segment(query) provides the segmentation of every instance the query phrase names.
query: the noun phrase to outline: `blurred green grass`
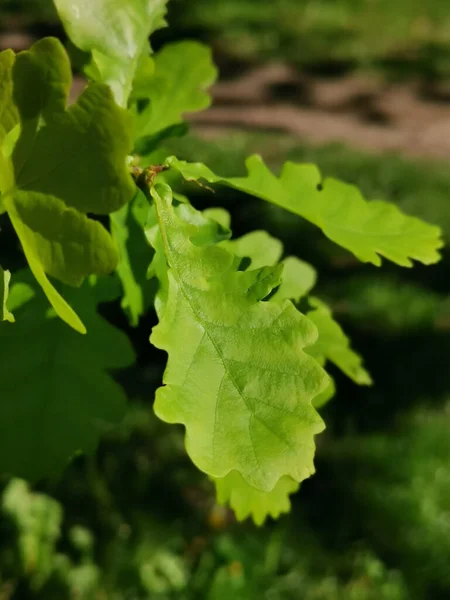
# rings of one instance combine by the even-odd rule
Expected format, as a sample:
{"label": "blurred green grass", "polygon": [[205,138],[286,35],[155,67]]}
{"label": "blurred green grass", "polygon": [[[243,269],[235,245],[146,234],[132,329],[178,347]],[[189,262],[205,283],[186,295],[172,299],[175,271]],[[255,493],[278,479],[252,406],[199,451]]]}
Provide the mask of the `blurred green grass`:
{"label": "blurred green grass", "polygon": [[450,71],[450,10],[447,0],[398,0],[394,3],[390,0],[273,0],[269,1],[251,0],[173,0],[170,9],[170,22],[182,31],[201,34],[218,49],[231,57],[251,61],[282,59],[299,66],[328,71],[350,68],[381,68],[396,78],[412,75],[428,77],[445,77]]}
{"label": "blurred green grass", "polygon": [[[282,60],[312,72],[331,74],[357,69],[381,71],[385,76],[397,80],[410,77],[420,78],[426,81],[444,80],[450,75],[450,7],[447,0],[344,0],[171,0],[169,4],[169,29],[156,34],[155,43],[156,47],[168,40],[192,37],[206,41],[214,47],[220,64],[226,71],[227,63],[236,61],[252,64],[276,60]],[[0,23],[9,15],[19,16],[34,29],[47,26],[54,28],[57,19],[52,0],[0,0]]]}

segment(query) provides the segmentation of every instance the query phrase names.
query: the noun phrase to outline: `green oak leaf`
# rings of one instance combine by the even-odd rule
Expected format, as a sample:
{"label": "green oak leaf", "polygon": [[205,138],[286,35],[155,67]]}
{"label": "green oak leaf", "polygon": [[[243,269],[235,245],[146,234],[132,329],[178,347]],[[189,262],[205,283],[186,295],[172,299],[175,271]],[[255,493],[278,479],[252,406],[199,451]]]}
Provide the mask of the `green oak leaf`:
{"label": "green oak leaf", "polygon": [[271,299],[278,302],[288,299],[297,302],[308,294],[315,285],[317,280],[317,274],[314,268],[308,263],[294,256],[288,256],[282,261],[283,267],[282,281],[279,287],[275,292]]}
{"label": "green oak leaf", "polygon": [[316,343],[307,350],[321,364],[325,364],[326,360],[330,361],[334,364],[344,373],[357,384],[362,385],[371,385],[373,382],[370,374],[366,371],[362,365],[362,359],[350,346],[350,342],[340,326],[333,318],[331,311],[325,303],[315,298],[309,298],[309,304],[314,308],[307,313],[308,318],[315,324],[319,332],[319,337]]}
{"label": "green oak leaf", "polygon": [[135,121],[135,138],[154,136],[159,132],[169,129],[181,123],[185,113],[200,111],[208,107],[211,102],[210,96],[206,91],[214,82],[217,77],[217,70],[212,62],[211,49],[197,42],[189,41],[169,44],[154,56],[155,66],[154,76],[149,79],[146,87],[141,85],[135,91],[136,99],[149,102],[145,108],[136,114]]}
{"label": "green oak leaf", "polygon": [[[230,240],[222,243],[222,247],[229,248],[235,255],[248,259],[247,270],[266,266],[274,266],[278,264],[283,254],[283,246],[280,240],[274,238],[264,231],[254,231],[239,238]],[[279,301],[286,299],[298,302],[300,298],[306,296],[316,283],[317,273],[311,265],[293,256],[288,256],[281,262],[283,266],[282,279],[280,285],[272,295],[270,300]]]}
{"label": "green oak leaf", "polygon": [[[281,242],[264,231],[254,231],[239,238],[223,242],[222,246],[229,249],[238,256],[248,259],[247,269],[259,268],[265,266],[274,266],[278,264],[283,253],[283,246]],[[271,297],[272,300],[279,301],[286,299],[298,302],[301,297],[306,296],[316,283],[317,275],[313,267],[307,263],[293,256],[288,256],[281,262],[283,266],[282,279],[280,285]]]}
{"label": "green oak leaf", "polygon": [[148,38],[151,33],[165,25],[165,18],[167,0],[54,0],[56,8],[71,41],[80,49],[91,54],[91,62],[87,75],[96,80],[110,85],[118,105],[126,107],[137,69],[150,53]]}
{"label": "green oak leaf", "polygon": [[212,477],[223,477],[233,470],[239,472],[246,483],[263,491],[271,491],[282,476],[286,475],[299,482],[313,473],[314,436],[325,428],[323,422],[311,405],[311,400],[328,384],[328,377],[321,367],[303,349],[316,341],[317,331],[310,321],[295,309],[291,302],[275,303],[263,301],[280,282],[281,267],[269,267],[248,271],[238,271],[240,259],[217,245],[197,245],[193,243],[199,228],[178,218],[172,206],[172,195],[169,186],[159,185],[152,190],[164,250],[169,267],[167,303],[159,323],[152,331],[151,342],[168,353],[168,363],[163,382],[156,395],[155,413],[167,423],[181,423],[186,427],[186,450],[197,467]]}
{"label": "green oak leaf", "polygon": [[279,240],[269,235],[267,232],[258,230],[249,233],[239,238],[223,242],[222,247],[228,249],[236,255],[240,257],[248,259],[247,269],[255,269],[267,266],[275,266],[279,262],[283,252],[283,245]]}
{"label": "green oak leaf", "polygon": [[79,332],[85,333],[85,326],[49,280],[48,275],[70,285],[79,286],[87,274],[106,275],[115,269],[118,260],[117,250],[112,238],[101,223],[88,217],[86,213],[107,214],[118,209],[129,201],[135,193],[135,185],[127,169],[125,160],[132,147],[126,114],[115,103],[107,86],[100,84],[90,85],[76,103],[66,109],[67,97],[70,88],[71,76],[68,58],[60,42],[52,38],[46,38],[36,43],[29,51],[19,53],[10,65],[11,88],[5,101],[16,108],[19,121],[17,141],[8,154],[0,152],[0,186],[3,207],[7,211],[18,236],[32,272],[60,317]]}
{"label": "green oak leaf", "polygon": [[[96,310],[97,302],[108,299],[101,288],[86,281],[73,298],[74,305],[89,328],[87,336],[80,336],[49,312],[45,297],[40,291],[31,289],[26,274],[20,284],[14,284],[11,289],[11,308],[15,310],[16,324],[0,323],[0,394],[2,401],[0,408],[0,471],[34,480],[59,472],[73,455],[79,451],[94,453],[100,435],[110,426],[117,423],[124,417],[126,398],[121,388],[108,374],[108,370],[127,367],[134,362],[134,353],[126,335],[99,316]],[[20,281],[20,273],[14,279]]]}
{"label": "green oak leaf", "polygon": [[137,326],[140,318],[144,314],[154,298],[154,286],[147,274],[149,265],[153,259],[154,253],[144,231],[152,226],[149,205],[143,194],[138,192],[132,202],[110,216],[112,236],[119,250],[119,260],[116,270],[122,284],[123,294],[121,305],[127,315],[132,326]]}
{"label": "green oak leaf", "polygon": [[[197,245],[212,245],[227,240],[231,236],[230,223],[230,214],[222,209],[213,208],[200,212],[196,210],[185,200],[175,208],[176,216],[187,224],[195,225],[196,229],[190,241]],[[160,230],[157,222],[156,213],[153,208],[152,217],[152,226],[146,227],[146,235],[155,252],[153,259],[148,270],[148,277],[154,277],[158,279],[159,287],[155,300],[155,310],[160,318],[166,304],[169,284],[167,271],[168,267]]]}
{"label": "green oak leaf", "polygon": [[9,271],[5,270],[0,266],[0,322],[5,321],[14,322],[14,318],[11,312],[8,310],[7,305],[11,275]]}
{"label": "green oak leaf", "polygon": [[221,207],[211,207],[202,211],[202,214],[208,219],[213,220],[220,224],[225,231],[226,229],[230,230],[231,222],[231,216],[229,212],[225,209]]}
{"label": "green oak leaf", "polygon": [[174,157],[167,159],[166,164],[179,171],[188,180],[203,179],[211,183],[221,183],[273,203],[308,220],[320,228],[328,238],[355,254],[359,260],[381,266],[381,255],[401,266],[411,267],[413,259],[426,264],[436,263],[440,258],[438,250],[443,245],[440,228],[426,223],[419,219],[405,215],[395,205],[381,201],[366,202],[356,187],[330,178],[322,180],[319,170],[313,165],[303,165],[287,162],[279,178],[272,173],[259,156],[252,156],[247,160],[248,176],[241,178],[224,178],[216,175],[203,164],[180,161]]}
{"label": "green oak leaf", "polygon": [[[287,299],[296,302],[308,294],[315,284],[317,276],[316,271],[307,263],[295,257],[288,257],[279,263],[280,258],[283,252],[283,247],[280,241],[270,236],[265,232],[256,231],[234,240],[222,242],[221,246],[232,250],[235,254],[249,259],[247,270],[267,265],[272,266],[279,264],[283,267],[280,285],[270,297],[270,302],[282,302]],[[306,351],[312,356],[324,367],[327,359],[337,365],[347,376],[360,385],[371,385],[372,380],[369,374],[362,366],[362,358],[351,349],[349,340],[337,322],[333,319],[330,309],[322,301],[310,297],[309,302],[314,309],[306,314],[315,324],[319,333],[318,340]],[[313,406],[317,408],[321,407],[335,395],[335,384],[331,380],[329,386],[313,400]]]}
{"label": "green oak leaf", "polygon": [[288,476],[282,476],[271,491],[261,491],[247,484],[242,477],[237,471],[232,471],[224,477],[213,479],[216,487],[217,499],[218,503],[223,505],[228,503],[235,513],[238,521],[242,521],[251,516],[255,524],[259,526],[263,524],[267,517],[278,518],[281,514],[290,512],[290,503],[289,496],[298,491],[300,484]]}
{"label": "green oak leaf", "polygon": [[336,385],[334,380],[330,375],[330,381],[328,387],[319,394],[314,398],[312,403],[314,407],[318,410],[324,406],[335,396],[336,392]]}

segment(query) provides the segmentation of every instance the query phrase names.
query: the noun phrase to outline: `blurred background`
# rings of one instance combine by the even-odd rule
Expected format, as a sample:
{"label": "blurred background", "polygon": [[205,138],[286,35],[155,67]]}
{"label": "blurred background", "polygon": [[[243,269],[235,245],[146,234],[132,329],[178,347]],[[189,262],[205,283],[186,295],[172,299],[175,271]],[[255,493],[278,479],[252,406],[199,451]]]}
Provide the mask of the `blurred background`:
{"label": "blurred background", "polygon": [[[136,366],[117,375],[131,399],[127,421],[103,441],[95,458],[78,457],[59,480],[29,488],[24,481],[2,478],[0,505],[0,600],[35,598],[49,600],[194,599],[219,600],[434,600],[450,598],[450,257],[445,249],[441,264],[409,270],[386,264],[381,269],[361,264],[302,220],[233,191],[216,192],[213,203],[230,209],[235,236],[262,227],[283,241],[286,251],[312,263],[320,273],[316,294],[328,301],[374,377],[375,387],[361,390],[331,368],[339,394],[322,411],[328,430],[318,438],[317,472],[292,499],[292,513],[263,527],[236,523],[231,512],[215,505],[212,485],[186,459],[181,430],[158,422],[151,411],[154,392],[161,379],[165,355],[151,348],[147,340],[156,316],[151,314],[134,330],[128,326],[117,302],[102,306],[103,315],[130,335],[139,357]],[[211,109],[193,118],[188,136],[170,142],[170,150],[182,158],[204,161],[223,175],[242,173],[245,156],[258,151],[277,170],[286,159],[317,163],[324,173],[358,185],[367,198],[392,200],[405,211],[442,226],[446,243],[450,237],[450,3],[446,0],[170,0],[169,28],[154,35],[155,50],[171,40],[191,38],[211,44],[221,75]],[[66,39],[49,0],[0,0],[0,46],[21,50],[46,34]],[[206,190],[193,186],[190,200],[200,209],[212,202]]]}

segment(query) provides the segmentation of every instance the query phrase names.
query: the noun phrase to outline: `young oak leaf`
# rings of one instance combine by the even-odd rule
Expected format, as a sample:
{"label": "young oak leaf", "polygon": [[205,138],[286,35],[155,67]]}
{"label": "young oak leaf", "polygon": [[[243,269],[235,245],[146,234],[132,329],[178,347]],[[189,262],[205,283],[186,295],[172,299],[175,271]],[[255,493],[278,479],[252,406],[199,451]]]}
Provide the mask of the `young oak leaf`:
{"label": "young oak leaf", "polygon": [[213,84],[217,77],[217,70],[213,63],[210,49],[197,42],[187,41],[168,44],[154,56],[155,70],[146,87],[136,90],[136,100],[144,100],[148,103],[141,112],[137,112],[135,118],[135,137],[139,138],[153,136],[160,132],[173,127],[183,122],[183,114],[203,110],[210,105],[211,99],[206,90]]}
{"label": "young oak leaf", "polygon": [[319,170],[313,165],[303,165],[287,162],[279,178],[272,173],[259,156],[252,156],[247,160],[248,176],[241,178],[224,178],[216,175],[202,163],[188,163],[172,157],[166,161],[168,165],[177,170],[188,180],[203,179],[211,183],[218,183],[232,187],[275,204],[308,220],[320,228],[328,238],[350,251],[360,260],[380,266],[382,256],[401,266],[411,267],[414,260],[427,264],[436,263],[440,258],[439,250],[443,245],[440,228],[404,214],[393,204],[380,201],[367,202],[356,187],[330,178],[322,180]]}
{"label": "young oak leaf", "polygon": [[301,298],[306,296],[316,284],[317,278],[317,274],[314,268],[308,263],[294,256],[288,256],[282,261],[283,267],[283,272],[281,284],[270,300],[279,302],[285,299],[291,300],[294,302],[299,302]]}
{"label": "young oak leaf", "polygon": [[123,418],[126,406],[126,397],[120,386],[110,377],[107,370],[127,367],[134,363],[134,353],[127,336],[100,317],[96,310],[98,302],[111,299],[110,292],[106,297],[99,286],[92,287],[87,280],[74,297],[74,305],[89,328],[88,336],[80,336],[49,312],[45,297],[29,283],[29,271],[22,277],[18,272],[10,296],[10,307],[16,314],[16,324],[0,323],[0,462],[0,471],[34,480],[60,472],[74,454],[80,451],[94,453],[100,434]]}
{"label": "young oak leaf", "polygon": [[169,266],[167,303],[159,323],[152,332],[151,341],[155,346],[168,352],[168,363],[163,382],[156,395],[155,412],[164,422],[184,424],[186,431],[186,449],[196,466],[212,477],[223,477],[233,470],[238,471],[246,483],[263,491],[271,491],[284,474],[299,482],[313,473],[314,435],[325,429],[323,421],[311,405],[311,400],[328,384],[328,377],[321,367],[303,349],[315,342],[317,334],[314,325],[289,302],[275,303],[262,301],[280,281],[280,267],[267,267],[251,271],[237,271],[239,262],[232,253],[215,245],[195,245],[191,240],[199,231],[195,225],[181,221],[173,210],[171,189],[164,184],[152,189],[164,251]]}
{"label": "young oak leaf", "polygon": [[[31,269],[59,316],[75,329],[84,333],[86,328],[77,315],[56,290],[46,275],[52,276],[70,285],[79,286],[87,274],[105,275],[114,270],[118,260],[116,247],[110,235],[100,223],[89,218],[86,213],[105,214],[115,211],[131,199],[135,191],[135,186],[126,168],[125,159],[132,147],[126,114],[117,107],[107,86],[96,84],[88,87],[75,104],[66,109],[67,96],[70,86],[70,65],[64,49],[56,39],[46,38],[36,43],[30,50],[17,55],[14,62],[9,61],[12,85],[5,101],[16,108],[19,122],[18,140],[6,158],[1,152],[0,181],[3,206],[7,211],[18,236]],[[30,94],[30,84],[35,92]]]}
{"label": "young oak leaf", "polygon": [[247,269],[255,269],[267,266],[274,266],[278,264],[283,253],[283,245],[279,240],[271,236],[266,231],[258,230],[249,233],[239,238],[225,241],[221,244],[222,247],[229,250],[238,256],[248,260]]}
{"label": "young oak leaf", "polygon": [[[356,383],[360,385],[372,385],[372,380],[369,374],[362,365],[362,358],[351,348],[349,340],[337,322],[333,319],[331,311],[324,302],[314,298],[309,298],[309,303],[314,309],[305,314],[316,324],[319,335],[318,340],[305,351],[312,356],[324,367],[327,359],[331,361]],[[221,243],[239,256],[246,257],[249,261],[246,269],[250,269],[265,265],[276,266],[283,252],[283,247],[280,241],[263,232],[255,231],[237,239]],[[287,299],[297,303],[302,297],[307,295],[314,286],[316,281],[316,272],[309,264],[295,257],[287,257],[280,263],[283,267],[280,285],[270,297],[270,302],[282,302]],[[325,404],[334,394],[335,390],[334,383],[330,382],[329,387],[313,400],[313,404],[316,408]]]}
{"label": "young oak leaf", "polygon": [[318,395],[313,399],[313,406],[317,409],[319,409],[326,405],[336,394],[336,385],[334,379],[329,375],[330,381],[328,387],[326,388]]}
{"label": "young oak leaf", "polygon": [[[202,212],[196,210],[188,203],[182,203],[175,207],[175,211],[178,218],[185,223],[195,226],[195,232],[189,240],[197,246],[209,246],[228,239],[232,235],[229,228],[230,218],[228,213],[222,209],[208,209]],[[148,270],[148,277],[153,277],[158,280],[159,288],[155,298],[155,309],[160,319],[166,304],[169,284],[167,272],[167,262],[161,237],[161,233],[157,222],[156,213],[153,208],[152,215],[152,226],[146,228],[146,236],[155,251],[153,259]]]}
{"label": "young oak leaf", "polygon": [[129,0],[122,2],[115,0],[54,0],[57,11],[70,39],[80,49],[91,54],[91,63],[88,69],[89,76],[110,86],[119,105],[126,108],[136,71],[140,63],[150,52],[148,37],[156,30],[164,26],[167,0]]}
{"label": "young oak leaf", "polygon": [[[281,241],[271,236],[266,231],[253,231],[239,238],[230,240],[222,243],[222,247],[229,248],[234,254],[248,260],[247,269],[252,269],[264,266],[274,266],[278,264],[283,254],[283,245]],[[289,256],[282,260],[283,269],[281,282],[278,288],[271,296],[271,300],[281,301],[285,299],[297,302],[313,288],[317,279],[317,275],[315,269],[307,263],[294,256]]]}
{"label": "young oak leaf", "polygon": [[309,304],[314,308],[307,313],[308,318],[315,324],[319,332],[319,336],[317,342],[306,351],[317,359],[320,364],[325,364],[326,360],[330,361],[334,364],[345,374],[356,383],[360,385],[372,385],[373,381],[370,375],[363,366],[362,358],[351,348],[349,340],[340,326],[333,318],[332,313],[328,306],[322,301],[316,298],[309,298]]}
{"label": "young oak leaf", "polygon": [[222,478],[213,478],[216,489],[218,503],[223,505],[228,503],[235,513],[238,521],[242,521],[251,516],[257,526],[263,525],[268,516],[277,519],[281,514],[290,512],[290,503],[289,496],[298,491],[300,484],[288,476],[281,477],[271,491],[261,491],[247,484],[237,471],[232,471]]}

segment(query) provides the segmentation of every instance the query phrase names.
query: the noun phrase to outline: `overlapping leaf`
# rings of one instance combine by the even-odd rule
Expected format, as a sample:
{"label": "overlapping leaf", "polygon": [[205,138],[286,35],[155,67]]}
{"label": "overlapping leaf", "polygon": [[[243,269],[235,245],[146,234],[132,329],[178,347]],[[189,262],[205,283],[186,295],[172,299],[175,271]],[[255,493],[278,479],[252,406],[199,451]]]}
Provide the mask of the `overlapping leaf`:
{"label": "overlapping leaf", "polygon": [[309,318],[313,321],[319,332],[319,337],[317,342],[307,351],[313,356],[322,364],[327,360],[331,361],[351,379],[356,383],[360,385],[372,385],[372,380],[370,375],[364,368],[362,364],[362,359],[350,346],[349,340],[338,323],[334,320],[330,309],[325,303],[315,298],[308,300],[314,309],[307,313]]}
{"label": "overlapping leaf", "polygon": [[283,246],[281,242],[264,231],[253,231],[239,238],[222,242],[222,247],[228,249],[236,255],[247,260],[246,269],[255,269],[267,266],[276,266],[280,260],[283,253]]}
{"label": "overlapping leaf", "polygon": [[[231,233],[229,226],[230,219],[228,213],[222,209],[214,208],[200,212],[196,210],[188,203],[182,203],[174,208],[177,216],[180,220],[195,227],[193,234],[190,241],[197,246],[209,246],[220,242],[227,243]],[[160,319],[166,305],[169,286],[167,259],[156,216],[154,209],[151,218],[153,225],[146,228],[146,236],[155,252],[152,262],[148,270],[148,277],[155,277],[159,283],[159,288],[155,300],[155,309]]]}
{"label": "overlapping leaf", "polygon": [[159,324],[153,331],[151,340],[154,345],[169,352],[163,387],[157,391],[155,410],[159,417],[168,423],[182,423],[186,428],[186,448],[194,463],[211,477],[223,477],[233,470],[238,471],[246,483],[261,490],[270,491],[285,474],[298,482],[313,473],[314,435],[323,430],[323,422],[311,405],[311,400],[327,385],[328,377],[315,361],[302,350],[314,342],[317,336],[314,326],[287,301],[280,303],[263,302],[264,298],[279,284],[281,269],[268,267],[250,271],[237,271],[240,260],[228,251],[217,246],[196,245],[191,241],[198,232],[198,227],[178,219],[171,205],[171,190],[166,186],[158,186],[153,191],[163,246],[170,269],[168,273],[169,286],[166,306]]}
{"label": "overlapping leaf", "polygon": [[[356,383],[360,385],[369,385],[373,382],[368,372],[364,369],[362,358],[351,348],[349,340],[340,326],[334,319],[330,309],[324,302],[314,298],[309,298],[309,303],[312,308],[306,315],[316,324],[319,335],[318,340],[306,350],[311,355],[324,367],[327,360],[331,361]],[[265,265],[274,266],[278,264],[283,252],[283,247],[280,241],[273,238],[265,232],[256,231],[234,240],[222,242],[222,246],[229,248],[237,255],[249,259],[245,269],[251,269]],[[285,300],[291,300],[297,302],[312,289],[316,281],[316,271],[308,264],[295,257],[288,257],[281,262],[283,268],[280,285],[270,297],[270,302],[281,302]],[[321,406],[334,395],[334,384],[330,382],[330,386],[312,403],[317,407]]]}
{"label": "overlapping leaf", "polygon": [[116,248],[110,236],[100,223],[89,218],[86,213],[105,214],[115,211],[131,199],[135,191],[135,186],[126,168],[125,159],[131,150],[127,116],[116,105],[107,86],[96,84],[88,87],[77,103],[65,110],[71,77],[67,55],[59,42],[51,37],[38,42],[28,51],[18,54],[13,63],[8,57],[10,85],[4,98],[5,105],[15,107],[18,122],[9,133],[4,123],[14,124],[14,119],[1,120],[6,136],[18,131],[17,143],[8,148],[9,155],[1,154],[0,177],[2,200],[20,240],[30,268],[60,317],[80,332],[85,332],[85,327],[73,310],[60,295],[47,277],[49,275],[71,285],[80,285],[87,274],[104,275],[114,270],[118,260]]}
{"label": "overlapping leaf", "polygon": [[89,74],[94,79],[108,84],[112,89],[118,104],[125,108],[139,63],[146,58],[150,51],[147,39],[151,33],[164,25],[167,0],[54,0],[59,15],[72,42],[83,51],[91,53],[92,57]]}
{"label": "overlapping leaf", "polygon": [[126,335],[109,324],[96,313],[96,303],[112,298],[110,291],[105,295],[101,289],[86,282],[76,293],[73,303],[90,329],[86,336],[80,336],[49,312],[45,298],[39,290],[33,298],[33,291],[27,282],[12,285],[9,305],[16,315],[16,324],[0,323],[0,467],[0,471],[35,480],[62,470],[69,459],[78,451],[93,452],[103,431],[123,417],[126,400],[123,391],[108,374],[108,370],[126,367],[134,362],[134,353]]}
{"label": "overlapping leaf", "polygon": [[362,261],[380,265],[382,256],[402,266],[411,267],[413,259],[429,265],[441,259],[438,251],[443,245],[439,228],[402,213],[395,205],[380,201],[366,202],[356,187],[328,178],[323,180],[316,166],[286,163],[280,177],[276,177],[267,167],[259,156],[252,156],[247,160],[248,176],[243,178],[227,178],[219,177],[201,163],[187,163],[172,157],[166,163],[176,169],[188,180],[203,179],[211,183],[221,183],[261,198],[303,217],[318,226],[331,240],[352,252]]}
{"label": "overlapping leaf", "polygon": [[125,205],[122,209],[111,215],[111,232],[119,250],[119,262],[116,270],[121,281],[123,290],[122,307],[127,315],[132,326],[138,325],[139,319],[145,312],[154,296],[154,287],[147,277],[148,267],[153,258],[154,253],[145,234],[145,230],[151,227],[149,205],[142,193],[138,193],[131,203]]}
{"label": "overlapping leaf", "polygon": [[288,256],[282,261],[283,267],[283,272],[281,284],[271,299],[278,302],[287,299],[297,302],[303,297],[307,295],[315,285],[317,280],[317,274],[314,268],[308,263],[299,259],[294,256]]}
{"label": "overlapping leaf", "polygon": [[279,480],[271,491],[261,491],[247,484],[238,472],[232,471],[223,478],[214,479],[217,493],[217,500],[219,504],[229,504],[235,513],[238,520],[242,521],[249,517],[253,518],[256,525],[262,525],[267,517],[278,518],[281,514],[289,512],[290,508],[290,503],[289,496],[297,491],[300,484],[288,476],[284,476]]}
{"label": "overlapping leaf", "polygon": [[217,71],[212,61],[211,52],[209,48],[197,42],[190,41],[168,44],[154,56],[155,68],[153,76],[148,79],[147,85],[140,85],[139,89],[135,89],[134,94],[137,99],[146,101],[146,106],[142,111],[137,113],[135,121],[135,138],[153,136],[182,122],[184,114],[202,110],[208,107],[210,103],[210,97],[206,90],[215,80],[217,76]]}

